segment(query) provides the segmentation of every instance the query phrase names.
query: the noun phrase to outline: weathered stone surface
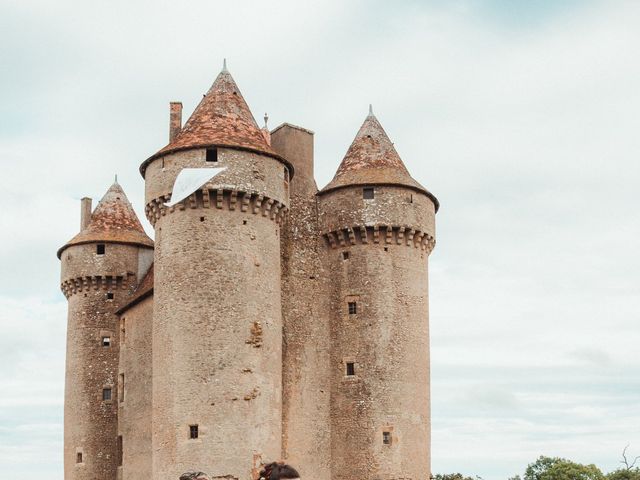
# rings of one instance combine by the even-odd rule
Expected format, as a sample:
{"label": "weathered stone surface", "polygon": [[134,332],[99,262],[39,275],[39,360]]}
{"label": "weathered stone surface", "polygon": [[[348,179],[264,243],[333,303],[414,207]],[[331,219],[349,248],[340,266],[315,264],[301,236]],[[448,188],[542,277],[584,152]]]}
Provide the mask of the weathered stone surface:
{"label": "weathered stone surface", "polygon": [[[319,192],[313,176],[313,132],[285,123],[268,134],[258,128],[231,75],[225,69],[181,130],[178,104],[172,104],[171,143],[144,162],[146,216],[155,229],[155,251],[129,207],[112,203],[127,198],[113,187],[87,223],[90,204],[84,201],[83,232],[61,250],[62,288],[69,301],[65,419],[65,480],[160,480],[258,479],[262,464],[284,458],[306,478],[322,480],[425,479],[430,477],[430,398],[428,288],[428,258],[435,245],[436,198],[411,177],[376,117],[368,115],[331,183]],[[223,166],[226,170],[174,207],[166,207],[176,177],[183,168]],[[112,388],[112,400],[102,401],[102,387]],[[97,242],[108,242],[105,254],[96,255]],[[104,335],[111,337],[109,349],[99,343]],[[124,241],[123,233],[138,235]]]}

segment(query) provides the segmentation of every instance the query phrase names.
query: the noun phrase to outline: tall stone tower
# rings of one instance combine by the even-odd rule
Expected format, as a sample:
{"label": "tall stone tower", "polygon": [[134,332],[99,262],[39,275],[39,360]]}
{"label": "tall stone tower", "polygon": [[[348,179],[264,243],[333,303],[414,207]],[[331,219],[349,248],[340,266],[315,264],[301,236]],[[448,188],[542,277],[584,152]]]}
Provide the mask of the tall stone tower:
{"label": "tall stone tower", "polygon": [[[182,129],[177,108],[172,108],[170,143],[142,164],[141,173],[145,177],[147,214],[155,229],[153,349],[153,391],[152,436],[154,480],[174,480],[187,469],[198,469],[212,474],[247,478],[262,460],[280,458],[282,451],[282,339],[280,223],[288,204],[292,166],[273,150],[257,125],[233,78],[224,68]],[[164,205],[170,197],[175,179],[183,168],[227,167],[223,172],[185,200],[170,208]]]}
{"label": "tall stone tower", "polygon": [[145,233],[122,188],[115,182],[106,193],[92,214],[90,198],[82,199],[81,232],[57,251],[62,263],[61,288],[68,300],[68,314],[64,419],[64,467],[66,480],[115,479],[118,465],[117,411],[118,339],[116,310],[127,302],[130,294],[151,264],[153,257],[153,242]]}
{"label": "tall stone tower", "polygon": [[331,351],[331,460],[333,480],[375,479],[428,479],[430,474],[430,392],[428,302],[428,257],[434,245],[434,219],[438,204],[436,198],[411,177],[378,120],[370,111],[331,182],[319,192],[319,227],[326,240],[324,257],[327,275],[331,278],[330,302],[332,307],[329,320]]}

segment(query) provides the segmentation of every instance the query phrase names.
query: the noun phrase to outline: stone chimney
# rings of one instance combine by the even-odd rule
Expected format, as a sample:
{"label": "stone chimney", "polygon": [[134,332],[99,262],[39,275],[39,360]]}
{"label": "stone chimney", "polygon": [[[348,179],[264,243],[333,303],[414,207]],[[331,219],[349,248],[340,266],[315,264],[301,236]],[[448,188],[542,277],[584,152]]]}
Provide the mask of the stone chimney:
{"label": "stone chimney", "polygon": [[81,226],[80,231],[84,230],[89,224],[92,212],[92,198],[85,197],[81,199]]}
{"label": "stone chimney", "polygon": [[181,102],[170,102],[170,135],[169,142],[173,142],[176,137],[180,133],[182,126],[182,110],[183,106]]}

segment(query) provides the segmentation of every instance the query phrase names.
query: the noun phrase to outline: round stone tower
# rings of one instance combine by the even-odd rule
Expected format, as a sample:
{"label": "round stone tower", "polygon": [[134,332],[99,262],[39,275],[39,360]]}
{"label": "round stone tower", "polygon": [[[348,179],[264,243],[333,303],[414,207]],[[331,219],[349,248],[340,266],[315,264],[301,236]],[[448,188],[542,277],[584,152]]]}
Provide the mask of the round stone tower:
{"label": "round stone tower", "polygon": [[153,242],[145,233],[122,188],[114,182],[91,214],[91,199],[82,199],[81,232],[57,251],[62,263],[61,288],[68,300],[68,314],[64,422],[64,480],[115,480],[119,463],[119,440],[117,434],[118,397],[117,393],[119,345],[118,338],[118,316],[114,313],[126,303],[137,282],[146,272],[153,259]]}
{"label": "round stone tower", "polygon": [[[281,458],[282,313],[281,304],[280,223],[287,207],[292,166],[272,149],[256,123],[234,80],[225,67],[182,129],[173,103],[170,143],[143,163],[140,170],[146,182],[146,212],[156,231],[153,342],[153,478],[157,480],[174,479],[187,470],[203,470],[214,476],[228,475],[244,479],[255,473],[260,461]],[[167,206],[177,176],[184,168],[226,167],[224,171],[174,206]]]}
{"label": "round stone tower", "polygon": [[381,125],[370,110],[331,183],[319,192],[320,229],[325,239],[325,267],[332,280],[332,310],[330,318],[331,354],[331,409],[332,478],[336,480],[409,478],[415,480],[424,480],[430,477],[430,390],[428,292],[428,258],[435,242],[435,214],[438,208],[438,200],[411,177]]}

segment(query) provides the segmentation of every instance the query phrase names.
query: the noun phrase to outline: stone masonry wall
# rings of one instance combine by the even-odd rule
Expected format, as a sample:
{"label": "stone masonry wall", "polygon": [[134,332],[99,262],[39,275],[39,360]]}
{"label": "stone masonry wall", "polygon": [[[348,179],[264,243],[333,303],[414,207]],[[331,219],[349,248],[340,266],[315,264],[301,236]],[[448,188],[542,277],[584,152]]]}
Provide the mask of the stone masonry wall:
{"label": "stone masonry wall", "polygon": [[[279,458],[281,454],[282,317],[281,312],[280,222],[288,197],[283,164],[272,158],[246,152],[220,149],[218,166],[228,166],[227,171],[189,199],[170,210],[155,202],[159,198],[167,198],[174,181],[161,171],[162,158],[156,159],[147,169],[147,212],[156,229],[153,341],[153,411],[152,416],[153,480],[173,480],[185,471],[200,470],[215,476],[231,475],[238,478],[249,478],[261,460]],[[204,156],[183,152],[171,155],[173,165],[205,167]],[[190,439],[190,427],[198,425],[198,439]]]}
{"label": "stone masonry wall", "polygon": [[[118,319],[114,312],[126,303],[137,279],[138,259],[143,249],[132,245],[106,244],[105,255],[97,255],[96,244],[83,244],[68,247],[62,255],[62,268],[61,287],[68,299],[68,313],[64,419],[64,467],[66,480],[116,480],[117,463],[117,383],[119,350],[117,334]],[[103,389],[110,389],[110,399],[103,400]]]}
{"label": "stone masonry wall", "polygon": [[151,478],[152,462],[151,430],[152,412],[152,344],[153,296],[149,296],[125,311],[120,317],[118,331],[120,354],[118,385],[118,403],[119,407],[118,422],[118,434],[122,439],[123,452],[119,480],[134,480]]}
{"label": "stone masonry wall", "polygon": [[307,130],[285,124],[272,133],[272,147],[295,166],[296,175],[291,182],[290,212],[283,227],[282,240],[283,346],[283,455],[285,460],[296,466],[302,477],[323,480],[330,480],[330,455],[329,402],[330,398],[329,353],[329,319],[328,278],[323,272],[318,250],[325,248],[318,229],[318,217],[316,197],[317,189],[313,176],[313,134]]}
{"label": "stone masonry wall", "polygon": [[433,203],[425,196],[400,187],[375,187],[375,199],[364,200],[361,187],[335,190],[320,197],[321,224],[325,235],[324,256],[327,273],[332,280],[330,332],[332,385],[331,394],[332,480],[352,480],[356,478],[404,479],[425,480],[430,476],[430,412],[428,302],[428,256],[434,242]]}

